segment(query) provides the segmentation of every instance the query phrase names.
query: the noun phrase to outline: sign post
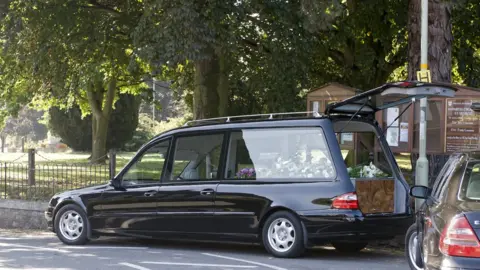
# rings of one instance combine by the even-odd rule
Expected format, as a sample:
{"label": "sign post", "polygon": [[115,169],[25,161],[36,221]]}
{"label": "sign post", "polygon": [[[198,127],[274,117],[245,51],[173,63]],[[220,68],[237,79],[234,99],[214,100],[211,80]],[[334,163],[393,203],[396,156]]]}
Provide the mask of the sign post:
{"label": "sign post", "polygon": [[[422,98],[420,101],[420,118],[419,141],[419,157],[416,164],[416,170],[415,179],[416,185],[428,186],[428,174],[429,176],[428,160],[426,154],[426,137],[427,125],[426,116],[428,103],[426,98]],[[422,0],[421,13],[421,62],[420,66],[421,70],[417,74],[417,80],[425,82],[431,82],[431,76],[428,67],[428,0]],[[417,212],[423,202],[422,199],[415,199],[415,208]]]}

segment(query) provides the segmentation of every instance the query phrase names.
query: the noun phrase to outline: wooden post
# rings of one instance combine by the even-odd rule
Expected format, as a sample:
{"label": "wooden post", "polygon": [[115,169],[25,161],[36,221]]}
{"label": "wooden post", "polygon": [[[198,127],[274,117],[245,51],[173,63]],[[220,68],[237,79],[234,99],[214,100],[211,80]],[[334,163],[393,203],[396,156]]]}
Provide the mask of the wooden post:
{"label": "wooden post", "polygon": [[110,179],[113,179],[115,177],[116,173],[116,153],[115,149],[111,149],[109,152],[109,157],[110,155],[109,162],[109,169]]}
{"label": "wooden post", "polygon": [[28,185],[32,186],[35,185],[35,149],[28,149]]}

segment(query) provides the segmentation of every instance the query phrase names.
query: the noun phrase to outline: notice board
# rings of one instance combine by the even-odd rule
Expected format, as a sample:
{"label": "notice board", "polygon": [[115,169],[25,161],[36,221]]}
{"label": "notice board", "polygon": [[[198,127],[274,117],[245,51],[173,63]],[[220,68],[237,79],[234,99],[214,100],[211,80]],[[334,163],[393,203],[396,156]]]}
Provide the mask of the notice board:
{"label": "notice board", "polygon": [[480,138],[480,116],[470,109],[472,102],[480,102],[479,100],[452,98],[453,99],[446,99],[446,114],[445,145],[445,152],[449,153],[463,151],[474,150],[479,148]]}

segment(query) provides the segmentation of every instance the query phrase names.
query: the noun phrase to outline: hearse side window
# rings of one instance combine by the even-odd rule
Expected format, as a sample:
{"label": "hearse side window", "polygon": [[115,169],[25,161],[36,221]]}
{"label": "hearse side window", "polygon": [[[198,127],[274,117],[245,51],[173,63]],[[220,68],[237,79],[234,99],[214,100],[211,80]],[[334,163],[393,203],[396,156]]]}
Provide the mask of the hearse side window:
{"label": "hearse side window", "polygon": [[351,179],[360,178],[392,178],[392,169],[381,146],[381,142],[378,137],[374,127],[368,123],[356,121],[338,121],[334,123],[334,127],[345,164]]}
{"label": "hearse side window", "polygon": [[168,150],[170,143],[170,139],[165,141],[161,142],[154,145],[144,152],[135,162],[122,177],[123,184],[128,186],[131,185],[156,183],[160,182],[162,174],[164,167],[165,160]]}
{"label": "hearse side window", "polygon": [[233,179],[262,180],[275,179],[317,179],[321,180],[326,179],[331,180],[335,178],[336,174],[329,150],[325,139],[323,130],[319,127],[314,127],[310,128],[279,128],[257,129],[246,129],[239,131],[232,132],[230,141],[226,167],[226,179]]}
{"label": "hearse side window", "polygon": [[172,174],[169,181],[180,181],[203,180],[216,179],[220,161],[220,157],[224,136],[224,134],[213,134],[211,135],[198,135],[179,137],[176,141],[174,153],[173,167]]}

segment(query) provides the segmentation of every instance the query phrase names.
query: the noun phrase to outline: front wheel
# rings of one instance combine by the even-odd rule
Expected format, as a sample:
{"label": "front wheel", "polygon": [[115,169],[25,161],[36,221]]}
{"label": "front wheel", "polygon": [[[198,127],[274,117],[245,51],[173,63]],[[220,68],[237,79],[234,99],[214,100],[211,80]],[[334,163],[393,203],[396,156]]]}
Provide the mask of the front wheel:
{"label": "front wheel", "polygon": [[417,225],[413,223],[407,231],[405,241],[405,253],[411,270],[420,270],[424,269],[423,266],[423,261],[420,246],[420,241],[421,237],[419,237],[417,230]]}
{"label": "front wheel", "polygon": [[333,242],[332,245],[337,251],[347,253],[358,252],[365,248],[368,244],[367,242]]}
{"label": "front wheel", "polygon": [[86,216],[84,212],[79,206],[73,204],[69,204],[64,206],[60,209],[56,215],[55,220],[55,231],[59,239],[64,243],[70,245],[84,245],[87,241],[87,220]]}
{"label": "front wheel", "polygon": [[292,258],[297,257],[303,254],[305,250],[302,227],[300,221],[296,216],[289,212],[283,211],[272,214],[266,221],[262,230],[262,235],[263,243],[267,251],[276,257],[285,258]]}

